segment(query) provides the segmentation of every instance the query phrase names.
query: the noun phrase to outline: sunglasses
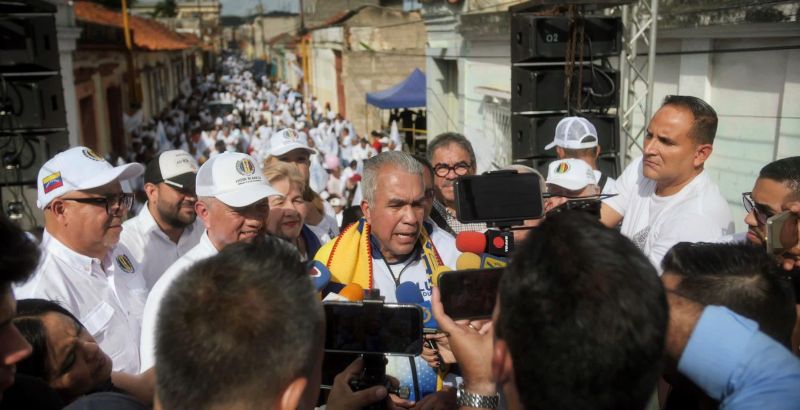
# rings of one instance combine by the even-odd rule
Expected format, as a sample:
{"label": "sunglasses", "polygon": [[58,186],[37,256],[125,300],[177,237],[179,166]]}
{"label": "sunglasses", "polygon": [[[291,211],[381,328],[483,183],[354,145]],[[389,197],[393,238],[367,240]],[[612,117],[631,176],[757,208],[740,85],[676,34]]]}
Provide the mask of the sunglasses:
{"label": "sunglasses", "polygon": [[752,197],[752,192],[746,192],[742,193],[742,197],[743,203],[745,210],[748,214],[752,212],[760,225],[766,225],[767,219],[773,216],[774,212],[768,209],[764,209],[765,207],[756,203],[755,202]]}

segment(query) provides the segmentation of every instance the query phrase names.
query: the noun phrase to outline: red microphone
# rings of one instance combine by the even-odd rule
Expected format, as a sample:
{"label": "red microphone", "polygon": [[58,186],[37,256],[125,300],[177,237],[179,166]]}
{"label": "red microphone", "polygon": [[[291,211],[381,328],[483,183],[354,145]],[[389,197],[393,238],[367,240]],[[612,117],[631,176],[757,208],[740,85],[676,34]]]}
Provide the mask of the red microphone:
{"label": "red microphone", "polygon": [[511,231],[488,230],[484,233],[469,231],[460,232],[456,237],[456,247],[461,252],[469,252],[477,254],[488,253],[497,256],[501,256],[505,257],[512,252],[514,247],[513,240],[513,235]]}
{"label": "red microphone", "polygon": [[475,254],[485,253],[486,247],[486,238],[483,233],[471,231],[465,231],[457,234],[456,237],[456,248],[461,252],[467,252]]}

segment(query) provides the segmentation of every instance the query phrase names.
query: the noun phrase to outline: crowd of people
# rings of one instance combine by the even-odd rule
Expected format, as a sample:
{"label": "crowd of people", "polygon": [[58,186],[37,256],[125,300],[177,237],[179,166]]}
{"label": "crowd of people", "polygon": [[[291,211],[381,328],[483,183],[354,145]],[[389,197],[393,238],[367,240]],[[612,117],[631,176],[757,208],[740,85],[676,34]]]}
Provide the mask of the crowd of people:
{"label": "crowd of people", "polygon": [[[706,409],[797,409],[800,402],[800,328],[797,286],[800,281],[800,157],[792,156],[764,165],[751,191],[743,194],[748,233],[734,234],[733,214],[703,165],[713,152],[718,117],[710,105],[696,97],[669,95],[649,121],[643,154],[615,180],[597,170],[598,132],[581,116],[562,119],[549,146],[558,156],[544,177],[529,167],[511,164],[506,169],[537,175],[544,213],[513,228],[514,250],[503,273],[491,320],[452,320],[443,307],[436,284],[439,273],[456,268],[462,255],[455,237],[461,233],[490,231],[488,224],[459,221],[454,184],[459,177],[477,174],[476,155],[468,138],[454,132],[431,137],[425,156],[410,155],[397,133],[360,138],[351,123],[281,82],[252,76],[240,59],[228,58],[223,75],[208,77],[151,123],[130,124],[135,143],[133,153],[109,161],[85,146],[73,147],[52,157],[39,169],[37,204],[44,216],[44,234],[38,243],[2,217],[0,233],[9,243],[2,249],[0,323],[0,408],[67,408],[162,409],[205,408],[358,409],[380,403],[387,408]],[[357,285],[360,293],[379,294],[385,303],[403,302],[399,288],[417,288],[437,324],[420,356],[388,356],[386,373],[395,385],[411,387],[403,399],[381,384],[354,392],[350,382],[360,376],[365,364],[360,358],[337,375],[327,396],[319,396],[326,324],[320,300]],[[774,239],[768,228],[780,215],[789,216],[780,238]],[[597,205],[594,211],[568,210],[571,203],[588,199]],[[218,101],[230,111],[211,112]]]}

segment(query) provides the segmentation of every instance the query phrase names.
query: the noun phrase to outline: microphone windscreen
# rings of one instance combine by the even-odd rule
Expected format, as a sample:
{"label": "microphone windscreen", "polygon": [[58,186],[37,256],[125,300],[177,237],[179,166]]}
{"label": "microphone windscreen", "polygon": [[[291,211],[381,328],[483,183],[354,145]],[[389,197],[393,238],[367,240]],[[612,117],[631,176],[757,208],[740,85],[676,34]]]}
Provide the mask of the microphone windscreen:
{"label": "microphone windscreen", "polygon": [[358,302],[363,301],[364,297],[364,290],[361,286],[356,283],[348,283],[338,294],[343,297],[352,302]]}
{"label": "microphone windscreen", "polygon": [[470,252],[475,254],[479,254],[484,252],[486,248],[486,239],[483,233],[471,231],[466,231],[456,234],[456,248],[461,252]]}
{"label": "microphone windscreen", "polygon": [[479,269],[481,266],[481,257],[474,253],[468,252],[463,252],[458,258],[456,262],[456,270]]}
{"label": "microphone windscreen", "polygon": [[314,260],[310,268],[309,273],[316,291],[320,291],[324,289],[329,283],[331,278],[331,273],[327,267],[321,262]]}
{"label": "microphone windscreen", "polygon": [[396,292],[396,298],[398,303],[419,304],[425,301],[420,290],[419,289],[417,284],[413,282],[403,282],[397,287]]}
{"label": "microphone windscreen", "polygon": [[432,275],[432,285],[436,287],[438,287],[438,282],[439,278],[444,272],[451,271],[450,267],[444,266],[439,266],[439,267],[435,269]]}

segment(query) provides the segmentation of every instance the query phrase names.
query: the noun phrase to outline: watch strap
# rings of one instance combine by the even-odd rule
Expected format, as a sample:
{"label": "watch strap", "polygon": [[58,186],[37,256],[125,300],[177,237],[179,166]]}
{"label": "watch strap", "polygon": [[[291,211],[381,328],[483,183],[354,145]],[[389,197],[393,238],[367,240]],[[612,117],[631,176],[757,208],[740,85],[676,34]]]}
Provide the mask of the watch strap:
{"label": "watch strap", "polygon": [[499,406],[499,394],[489,395],[482,395],[473,393],[466,390],[463,383],[458,385],[456,397],[457,396],[456,404],[460,407],[484,408],[495,409]]}

